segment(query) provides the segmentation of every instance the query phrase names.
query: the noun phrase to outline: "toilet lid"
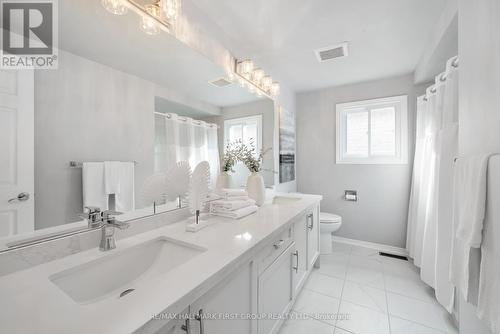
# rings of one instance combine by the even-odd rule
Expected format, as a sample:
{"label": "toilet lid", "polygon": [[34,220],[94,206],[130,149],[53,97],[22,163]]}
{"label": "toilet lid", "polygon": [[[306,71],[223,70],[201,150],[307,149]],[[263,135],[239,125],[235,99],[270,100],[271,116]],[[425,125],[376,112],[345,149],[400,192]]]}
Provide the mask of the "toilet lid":
{"label": "toilet lid", "polygon": [[328,224],[329,223],[338,223],[342,221],[342,218],[339,216],[331,213],[321,212],[320,215],[320,222]]}

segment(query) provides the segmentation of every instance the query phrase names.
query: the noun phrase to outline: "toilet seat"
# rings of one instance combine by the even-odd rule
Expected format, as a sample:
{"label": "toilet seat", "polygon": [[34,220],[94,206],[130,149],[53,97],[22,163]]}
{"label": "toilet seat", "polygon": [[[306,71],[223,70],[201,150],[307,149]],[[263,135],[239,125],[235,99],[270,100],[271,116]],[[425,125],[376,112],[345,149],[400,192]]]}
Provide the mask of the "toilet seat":
{"label": "toilet seat", "polygon": [[325,224],[329,224],[340,223],[342,222],[342,218],[339,216],[331,213],[321,212],[320,213],[320,223]]}

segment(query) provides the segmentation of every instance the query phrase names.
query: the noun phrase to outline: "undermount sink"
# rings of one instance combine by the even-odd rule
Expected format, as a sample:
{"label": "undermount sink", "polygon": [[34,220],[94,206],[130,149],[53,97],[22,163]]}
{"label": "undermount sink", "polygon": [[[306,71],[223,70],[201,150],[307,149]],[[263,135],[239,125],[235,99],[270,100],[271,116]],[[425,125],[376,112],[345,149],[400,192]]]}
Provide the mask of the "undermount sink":
{"label": "undermount sink", "polygon": [[301,198],[297,197],[291,197],[293,196],[287,197],[289,196],[276,196],[275,198],[274,196],[272,203],[275,204],[281,205],[284,204],[291,204],[296,203],[296,202],[301,200]]}
{"label": "undermount sink", "polygon": [[85,304],[111,297],[119,298],[133,291],[141,282],[167,272],[178,266],[183,264],[206,250],[200,247],[165,237],[161,237],[138,245],[125,250],[114,253],[52,275],[49,279],[64,292],[76,302]]}

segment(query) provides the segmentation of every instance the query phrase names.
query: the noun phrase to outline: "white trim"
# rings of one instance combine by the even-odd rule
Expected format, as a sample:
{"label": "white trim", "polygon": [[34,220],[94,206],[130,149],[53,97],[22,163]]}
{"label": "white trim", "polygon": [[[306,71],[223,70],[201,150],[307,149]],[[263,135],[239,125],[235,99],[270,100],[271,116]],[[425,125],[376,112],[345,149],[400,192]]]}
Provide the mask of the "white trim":
{"label": "white trim", "polygon": [[408,256],[408,251],[403,248],[392,246],[376,243],[352,239],[336,236],[334,235],[332,239],[336,242],[358,246],[372,249],[391,254],[396,255],[404,256]]}
{"label": "white trim", "polygon": [[[342,164],[408,164],[408,99],[407,95],[397,96],[337,104],[336,107],[336,164]],[[371,110],[383,106],[390,106],[395,108],[396,128],[396,156],[389,157],[379,156],[370,156],[363,157],[347,156],[345,150],[346,143],[345,124],[345,115],[357,109],[368,112],[369,119]],[[370,150],[370,142],[368,144]]]}

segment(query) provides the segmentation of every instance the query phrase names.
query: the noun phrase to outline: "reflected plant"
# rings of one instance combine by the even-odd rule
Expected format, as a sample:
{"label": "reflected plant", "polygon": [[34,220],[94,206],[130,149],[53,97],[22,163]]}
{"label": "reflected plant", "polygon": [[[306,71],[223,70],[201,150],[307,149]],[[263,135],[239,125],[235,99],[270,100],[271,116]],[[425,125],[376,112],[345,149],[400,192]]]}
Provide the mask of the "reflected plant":
{"label": "reflected plant", "polygon": [[233,168],[235,164],[239,161],[239,156],[237,151],[235,148],[240,143],[236,142],[232,142],[234,143],[228,143],[225,148],[224,154],[222,160],[222,168],[223,172],[235,172]]}
{"label": "reflected plant", "polygon": [[250,147],[244,144],[240,141],[238,146],[236,148],[237,153],[241,162],[243,162],[250,172],[255,173],[261,172],[263,170],[262,165],[264,156],[272,149],[270,148],[266,149],[262,149],[257,155],[255,145],[253,141],[250,142]]}

